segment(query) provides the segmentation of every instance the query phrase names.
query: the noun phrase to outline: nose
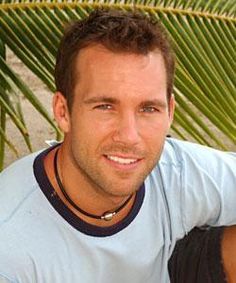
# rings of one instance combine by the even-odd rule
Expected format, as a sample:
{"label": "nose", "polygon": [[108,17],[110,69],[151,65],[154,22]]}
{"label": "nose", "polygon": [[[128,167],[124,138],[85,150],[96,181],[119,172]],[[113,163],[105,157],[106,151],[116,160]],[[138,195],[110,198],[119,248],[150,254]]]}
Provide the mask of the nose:
{"label": "nose", "polygon": [[136,119],[135,114],[127,113],[128,114],[123,114],[122,117],[120,117],[117,123],[115,131],[113,136],[113,140],[117,142],[129,145],[134,145],[138,143],[140,139],[138,124],[137,117]]}

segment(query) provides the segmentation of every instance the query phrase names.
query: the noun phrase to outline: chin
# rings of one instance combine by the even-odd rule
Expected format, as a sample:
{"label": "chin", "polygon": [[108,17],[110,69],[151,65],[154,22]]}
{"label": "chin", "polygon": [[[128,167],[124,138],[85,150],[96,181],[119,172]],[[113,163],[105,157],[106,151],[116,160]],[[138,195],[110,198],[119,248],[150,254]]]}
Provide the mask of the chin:
{"label": "chin", "polygon": [[114,187],[114,189],[113,191],[110,187],[109,192],[107,190],[107,194],[108,193],[114,197],[123,197],[121,198],[127,197],[134,193],[135,193],[139,190],[143,183],[142,181],[139,185],[134,185],[136,186],[132,185],[134,186],[126,185],[127,190],[126,188],[124,191],[125,186],[118,186]]}

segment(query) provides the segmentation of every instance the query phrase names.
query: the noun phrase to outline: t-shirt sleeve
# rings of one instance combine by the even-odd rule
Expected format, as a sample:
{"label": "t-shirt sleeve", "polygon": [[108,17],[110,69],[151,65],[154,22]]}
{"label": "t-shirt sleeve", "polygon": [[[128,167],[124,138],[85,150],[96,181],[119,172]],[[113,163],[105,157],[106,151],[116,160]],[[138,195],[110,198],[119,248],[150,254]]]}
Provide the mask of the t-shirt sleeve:
{"label": "t-shirt sleeve", "polygon": [[236,224],[236,154],[219,151],[210,148],[189,143],[185,143],[181,150],[179,150],[179,155],[181,160],[182,168],[181,176],[182,182],[181,194],[182,218],[183,216],[182,222],[186,232],[190,231],[193,227],[206,225],[215,226],[229,225]]}

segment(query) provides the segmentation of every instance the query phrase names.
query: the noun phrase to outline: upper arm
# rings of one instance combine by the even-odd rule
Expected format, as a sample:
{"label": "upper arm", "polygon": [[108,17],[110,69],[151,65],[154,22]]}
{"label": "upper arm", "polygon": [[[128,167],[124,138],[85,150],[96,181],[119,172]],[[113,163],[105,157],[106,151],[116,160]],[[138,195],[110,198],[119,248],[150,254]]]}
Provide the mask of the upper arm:
{"label": "upper arm", "polygon": [[225,271],[228,283],[236,283],[236,226],[232,226],[230,227],[226,227],[224,231],[222,242],[222,257]]}

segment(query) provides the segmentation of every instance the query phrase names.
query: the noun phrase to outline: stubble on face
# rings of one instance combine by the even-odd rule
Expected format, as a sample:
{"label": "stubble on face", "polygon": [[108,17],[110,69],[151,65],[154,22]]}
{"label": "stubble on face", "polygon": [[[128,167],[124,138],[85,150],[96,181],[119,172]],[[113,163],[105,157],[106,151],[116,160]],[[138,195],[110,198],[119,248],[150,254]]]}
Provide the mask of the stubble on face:
{"label": "stubble on face", "polygon": [[[109,195],[112,197],[126,197],[135,192],[139,189],[148,175],[153,169],[157,163],[160,157],[159,153],[154,157],[148,159],[147,153],[142,150],[137,149],[115,144],[107,145],[103,147],[98,149],[97,154],[97,159],[95,155],[94,158],[86,158],[86,156],[89,156],[88,151],[89,146],[84,147],[80,144],[75,141],[71,143],[74,144],[73,149],[71,147],[71,153],[72,161],[74,165],[81,174],[85,182],[99,194],[105,195]],[[111,152],[114,153],[121,153],[133,155],[138,156],[142,156],[142,161],[144,164],[142,167],[143,169],[136,173],[118,170],[113,170],[112,175],[109,171],[107,167],[100,168],[98,164],[98,158],[104,158],[103,156]]]}

